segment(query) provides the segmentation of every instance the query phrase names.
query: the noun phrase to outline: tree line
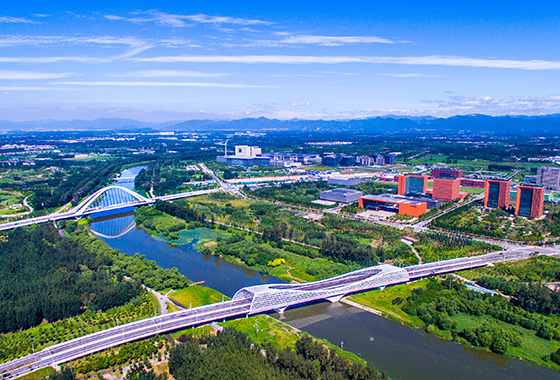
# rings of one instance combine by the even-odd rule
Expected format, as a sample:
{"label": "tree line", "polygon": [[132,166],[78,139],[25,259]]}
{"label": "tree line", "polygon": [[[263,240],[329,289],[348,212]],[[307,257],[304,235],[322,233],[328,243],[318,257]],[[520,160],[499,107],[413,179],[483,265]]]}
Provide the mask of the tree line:
{"label": "tree line", "polygon": [[388,379],[385,375],[378,372],[374,367],[351,361],[338,355],[335,351],[327,348],[322,344],[313,340],[309,337],[301,338],[296,344],[295,350],[290,348],[278,349],[270,344],[262,348],[254,344],[245,334],[234,329],[225,328],[221,333],[206,340],[204,346],[196,339],[189,340],[176,346],[170,350],[169,369],[171,375],[177,380],[236,379],[288,380],[292,379],[327,380],[338,380],[351,379],[358,380],[373,379]]}
{"label": "tree line", "polygon": [[124,304],[140,294],[142,290],[139,282],[123,280],[122,272],[111,269],[114,263],[111,258],[97,255],[72,239],[62,238],[56,229],[50,224],[42,224],[26,229],[20,228],[7,232],[5,241],[0,242],[0,279],[0,332],[7,332],[37,326],[45,319],[51,322],[79,314],[87,310],[105,310]]}

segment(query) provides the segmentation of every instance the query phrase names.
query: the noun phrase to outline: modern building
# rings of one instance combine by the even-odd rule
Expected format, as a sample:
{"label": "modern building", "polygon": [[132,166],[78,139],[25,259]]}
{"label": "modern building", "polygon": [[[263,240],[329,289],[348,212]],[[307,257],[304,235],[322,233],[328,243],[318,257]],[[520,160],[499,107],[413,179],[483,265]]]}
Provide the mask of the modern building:
{"label": "modern building", "polygon": [[329,166],[334,167],[338,166],[339,162],[339,157],[336,155],[325,155],[327,156],[323,156],[322,159],[321,164],[325,166]]}
{"label": "modern building", "polygon": [[411,194],[414,195],[425,194],[427,189],[427,185],[428,177],[420,175],[402,175],[398,177],[398,195],[407,195]]}
{"label": "modern building", "polygon": [[544,207],[545,189],[544,187],[525,186],[518,186],[517,191],[516,209],[515,213],[518,215],[527,217],[540,218],[543,214]]}
{"label": "modern building", "polygon": [[386,165],[395,165],[396,161],[396,157],[394,154],[388,153],[390,154],[384,154],[383,157],[385,166]]}
{"label": "modern building", "polygon": [[242,146],[235,146],[235,155],[231,156],[230,155],[220,156],[217,157],[217,161],[225,163],[229,166],[251,167],[254,166],[270,166],[270,158],[261,155],[261,148],[254,146],[240,145]]}
{"label": "modern building", "polygon": [[465,178],[461,178],[460,181],[460,186],[464,187],[475,188],[485,188],[486,184],[486,181],[482,180]]}
{"label": "modern building", "polygon": [[460,178],[434,178],[433,183],[432,198],[443,201],[450,202],[460,198]]}
{"label": "modern building", "polygon": [[560,167],[539,167],[537,173],[537,180],[536,184],[539,186],[544,186],[547,190],[560,191]]}
{"label": "modern building", "polygon": [[432,177],[437,178],[454,179],[458,178],[462,178],[462,170],[457,169],[445,168],[433,168],[431,172]]}
{"label": "modern building", "polygon": [[238,157],[254,157],[258,156],[262,154],[262,150],[260,147],[254,146],[242,145],[238,145],[240,146],[235,146],[235,156]]}
{"label": "modern building", "polygon": [[321,191],[319,199],[334,202],[347,203],[351,203],[359,200],[359,199],[364,193],[358,190],[337,188],[336,189]]}
{"label": "modern building", "polygon": [[339,165],[342,166],[355,166],[356,164],[356,156],[354,155],[340,155]]}
{"label": "modern building", "polygon": [[511,181],[491,180],[487,180],[485,188],[486,190],[485,195],[484,206],[491,208],[506,208],[509,206],[510,198]]}
{"label": "modern building", "polygon": [[380,210],[396,212],[401,215],[407,215],[417,217],[427,212],[427,202],[415,201],[403,196],[383,194],[381,195],[366,195],[359,198],[359,206],[366,209],[379,211]]}
{"label": "modern building", "polygon": [[271,152],[262,154],[263,157],[269,157],[271,161],[271,165],[276,166],[292,166],[293,163],[309,164],[310,163],[321,163],[321,156],[317,154],[290,153],[276,152]]}
{"label": "modern building", "polygon": [[335,176],[331,176],[333,177],[329,177],[327,181],[329,185],[353,186],[361,183],[361,179],[358,177],[353,177]]}

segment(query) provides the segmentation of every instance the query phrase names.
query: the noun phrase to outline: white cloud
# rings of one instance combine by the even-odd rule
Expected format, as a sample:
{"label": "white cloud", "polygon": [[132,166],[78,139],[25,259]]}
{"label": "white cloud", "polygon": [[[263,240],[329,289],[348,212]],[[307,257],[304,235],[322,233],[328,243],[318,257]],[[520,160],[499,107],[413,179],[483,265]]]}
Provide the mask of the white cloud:
{"label": "white cloud", "polygon": [[195,23],[202,24],[206,24],[221,25],[225,24],[236,25],[267,25],[271,24],[270,22],[259,20],[221,16],[211,16],[203,14],[189,15],[185,15],[171,14],[154,10],[151,10],[143,12],[132,12],[133,17],[125,17],[113,15],[106,15],[105,18],[112,21],[127,21],[137,23],[154,22],[161,25],[173,27],[188,27]]}
{"label": "white cloud", "polygon": [[18,71],[0,70],[0,80],[31,80],[50,79],[65,78],[74,75],[73,73],[46,73],[31,71]]}
{"label": "white cloud", "polygon": [[5,16],[0,16],[0,23],[22,23],[35,24],[39,24],[39,22],[32,20],[24,18],[13,17]]}
{"label": "white cloud", "polygon": [[446,66],[486,68],[519,69],[528,70],[560,70],[560,61],[530,60],[509,60],[474,58],[455,56],[430,56],[408,57],[364,56],[304,56],[282,55],[253,55],[231,56],[209,55],[207,56],[164,56],[145,58],[137,58],[136,61],[171,63],[181,62],[204,63],[235,63],[252,64],[263,63],[286,64],[330,64],[353,63],[390,64]]}
{"label": "white cloud", "polygon": [[49,63],[69,62],[88,63],[103,63],[110,62],[110,59],[93,57],[81,56],[51,56],[49,57],[0,57],[0,63],[28,63],[32,64]]}
{"label": "white cloud", "polygon": [[437,78],[444,77],[441,75],[434,75],[419,73],[389,73],[385,74],[378,74],[378,75],[391,77],[398,78]]}
{"label": "white cloud", "polygon": [[173,70],[144,70],[142,71],[137,71],[119,74],[113,74],[109,76],[114,77],[135,77],[154,78],[177,77],[207,78],[212,78],[228,76],[228,74],[220,73],[209,73],[193,71]]}
{"label": "white cloud", "polygon": [[58,85],[93,86],[110,86],[133,87],[196,87],[219,88],[271,88],[271,86],[253,85],[238,84],[216,83],[188,82],[132,82],[110,81],[97,81],[93,82],[83,81],[66,81],[62,82],[53,83]]}
{"label": "white cloud", "polygon": [[385,44],[404,43],[407,41],[400,41],[392,40],[375,36],[330,36],[308,35],[290,35],[279,41],[271,41],[272,43],[283,44],[298,44],[309,45],[332,46],[340,46],[350,44],[363,44],[380,43]]}
{"label": "white cloud", "polygon": [[53,87],[39,86],[0,86],[0,91],[67,91],[74,90],[76,89],[68,88]]}

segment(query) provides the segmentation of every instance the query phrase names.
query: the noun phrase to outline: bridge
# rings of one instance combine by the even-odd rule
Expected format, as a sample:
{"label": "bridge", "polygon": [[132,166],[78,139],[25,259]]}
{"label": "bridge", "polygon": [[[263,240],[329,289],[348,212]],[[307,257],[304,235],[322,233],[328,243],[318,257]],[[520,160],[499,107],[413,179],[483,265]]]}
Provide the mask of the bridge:
{"label": "bridge", "polygon": [[98,190],[83,200],[70,210],[66,212],[55,213],[45,216],[19,220],[12,222],[0,224],[0,231],[8,230],[13,228],[66,219],[77,219],[88,215],[97,214],[112,213],[122,211],[131,210],[135,207],[154,204],[157,200],[166,201],[171,201],[189,197],[193,197],[221,191],[221,188],[194,191],[168,195],[151,198],[147,198],[131,190],[120,186],[112,185]]}
{"label": "bridge", "polygon": [[540,247],[522,247],[515,250],[495,252],[483,255],[436,262],[400,268],[385,264],[362,269],[324,280],[302,284],[277,284],[259,285],[240,289],[231,300],[153,317],[90,334],[48,347],[39,352],[0,364],[0,371],[3,380],[17,378],[46,367],[61,364],[105,349],[152,336],[180,329],[235,317],[244,316],[272,311],[284,312],[288,307],[300,305],[319,300],[326,300],[336,302],[346,295],[376,288],[382,289],[387,286],[406,282],[430,276],[490,265],[497,262],[526,259],[538,255],[559,255],[560,246],[546,248]]}

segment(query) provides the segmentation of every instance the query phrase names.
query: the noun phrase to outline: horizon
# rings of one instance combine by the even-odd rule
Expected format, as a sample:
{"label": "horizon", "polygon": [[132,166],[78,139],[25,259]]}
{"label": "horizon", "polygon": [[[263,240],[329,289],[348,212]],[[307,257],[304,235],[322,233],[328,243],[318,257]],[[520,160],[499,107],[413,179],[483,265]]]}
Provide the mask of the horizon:
{"label": "horizon", "polygon": [[370,4],[353,1],[342,4],[308,1],[297,5],[269,4],[247,1],[234,5],[221,2],[206,2],[202,4],[173,4],[155,8],[148,2],[117,4],[100,1],[94,5],[65,2],[50,5],[8,4],[0,14],[0,120],[21,121],[121,118],[147,122],[165,122],[173,120],[234,120],[263,117],[280,120],[352,120],[386,116],[447,118],[461,115],[482,114],[490,116],[538,116],[560,113],[559,71],[560,61],[557,12],[560,5],[512,3],[505,9],[499,4],[478,2],[461,5],[432,1],[411,4],[405,1]]}

